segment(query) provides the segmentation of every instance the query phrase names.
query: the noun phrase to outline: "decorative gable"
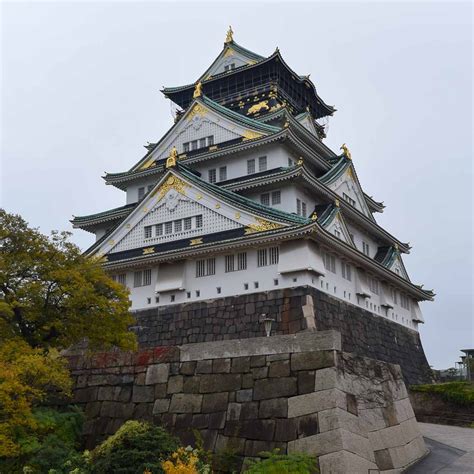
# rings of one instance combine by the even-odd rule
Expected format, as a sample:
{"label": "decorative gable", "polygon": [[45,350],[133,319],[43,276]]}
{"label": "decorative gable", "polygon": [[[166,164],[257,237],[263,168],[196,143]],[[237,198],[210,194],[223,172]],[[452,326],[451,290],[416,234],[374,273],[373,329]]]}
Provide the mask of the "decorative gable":
{"label": "decorative gable", "polygon": [[227,45],[222,52],[211,66],[205,73],[201,79],[203,80],[207,80],[214,76],[225,72],[229,72],[236,68],[248,65],[254,64],[258,61],[247,56],[242,52],[232,48],[232,45]]}
{"label": "decorative gable", "polygon": [[305,113],[300,116],[301,117],[296,117],[297,121],[304,127],[314,135],[319,138],[319,135],[309,113]]}
{"label": "decorative gable", "polygon": [[354,246],[350,233],[338,208],[337,208],[330,219],[324,223],[324,227],[326,231],[337,237],[349,245]]}
{"label": "decorative gable", "polygon": [[388,267],[389,269],[398,275],[407,280],[409,280],[409,278],[406,270],[401,257],[399,253],[397,252],[396,256],[393,258],[393,262]]}
{"label": "decorative gable", "polygon": [[351,166],[349,166],[345,172],[341,174],[338,178],[328,185],[330,189],[337,193],[341,198],[350,203],[366,216],[372,219],[374,219],[366,203],[363,192],[358,182],[355,178]]}
{"label": "decorative gable", "polygon": [[193,183],[170,171],[162,179],[156,186],[128,217],[112,233],[107,240],[96,249],[94,254],[104,256],[110,253],[120,252],[143,248],[144,255],[149,245],[151,249],[149,253],[154,253],[161,244],[189,239],[189,245],[201,244],[199,236],[219,233],[241,228],[243,233],[248,234],[283,227],[283,224],[268,221],[239,208],[234,204],[230,204],[220,199],[209,191],[201,189]]}

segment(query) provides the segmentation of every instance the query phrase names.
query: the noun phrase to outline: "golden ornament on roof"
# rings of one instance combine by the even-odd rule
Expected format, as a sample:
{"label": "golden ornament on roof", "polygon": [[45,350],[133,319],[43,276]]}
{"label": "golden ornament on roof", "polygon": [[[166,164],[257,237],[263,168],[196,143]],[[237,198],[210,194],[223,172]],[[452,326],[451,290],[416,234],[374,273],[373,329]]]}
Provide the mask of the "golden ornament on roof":
{"label": "golden ornament on roof", "polygon": [[233,41],[233,33],[234,33],[231,26],[229,24],[229,28],[226,34],[226,36],[225,43],[229,43]]}
{"label": "golden ornament on roof", "polygon": [[304,163],[303,159],[304,158],[300,157],[297,162],[298,167],[299,166],[302,166]]}
{"label": "golden ornament on roof", "polygon": [[202,96],[202,83],[199,81],[196,85],[194,90],[193,97],[193,98],[197,98]]}
{"label": "golden ornament on roof", "polygon": [[353,159],[351,157],[351,153],[348,148],[346,144],[344,143],[343,143],[340,148],[343,152],[343,153],[349,160]]}
{"label": "golden ornament on roof", "polygon": [[166,164],[166,168],[168,168],[175,167],[177,162],[178,154],[176,147],[173,147],[171,150],[169,157],[167,159]]}
{"label": "golden ornament on roof", "polygon": [[311,214],[311,219],[312,221],[316,221],[318,217],[316,213],[317,212],[313,212],[312,216]]}
{"label": "golden ornament on roof", "polygon": [[335,206],[339,208],[340,207],[340,203],[339,199],[336,199],[335,202]]}

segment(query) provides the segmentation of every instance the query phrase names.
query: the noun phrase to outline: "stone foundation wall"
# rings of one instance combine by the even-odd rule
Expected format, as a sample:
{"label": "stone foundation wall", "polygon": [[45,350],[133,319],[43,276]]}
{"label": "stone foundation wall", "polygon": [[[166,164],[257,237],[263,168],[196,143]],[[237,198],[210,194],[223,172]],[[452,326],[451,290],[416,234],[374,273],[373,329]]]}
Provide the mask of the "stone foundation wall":
{"label": "stone foundation wall", "polygon": [[426,450],[418,428],[399,367],[341,351],[341,335],[334,331],[306,331],[299,334],[191,344],[175,347],[161,347],[133,353],[107,353],[86,357],[80,355],[68,356],[75,383],[75,403],[83,406],[88,417],[84,432],[89,447],[115,430],[127,419],[142,419],[162,424],[181,438],[185,444],[194,442],[193,430],[199,431],[206,449],[214,451],[233,450],[241,460],[258,456],[259,452],[280,448],[282,452],[306,452],[318,456],[322,474],[335,473],[399,472],[424,455]]}
{"label": "stone foundation wall", "polygon": [[272,334],[278,335],[298,333],[303,330],[316,328],[320,330],[337,329],[342,335],[342,344],[345,351],[400,365],[405,379],[410,384],[415,384],[431,382],[431,372],[417,332],[387,319],[309,287],[292,288],[223,298],[201,302],[173,305],[134,312],[137,322],[139,343],[141,348],[256,337],[265,335],[260,315],[265,314],[274,319]]}

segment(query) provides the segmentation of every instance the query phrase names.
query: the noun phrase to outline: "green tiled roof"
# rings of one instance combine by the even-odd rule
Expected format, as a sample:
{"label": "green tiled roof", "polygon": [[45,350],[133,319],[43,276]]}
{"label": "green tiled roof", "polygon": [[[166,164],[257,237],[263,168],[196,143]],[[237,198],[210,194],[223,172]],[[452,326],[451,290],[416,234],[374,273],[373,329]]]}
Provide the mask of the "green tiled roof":
{"label": "green tiled roof", "polygon": [[71,221],[74,226],[82,225],[95,220],[112,220],[124,217],[132,211],[136,205],[136,203],[132,203],[134,204],[129,204],[90,215],[82,216],[75,216]]}

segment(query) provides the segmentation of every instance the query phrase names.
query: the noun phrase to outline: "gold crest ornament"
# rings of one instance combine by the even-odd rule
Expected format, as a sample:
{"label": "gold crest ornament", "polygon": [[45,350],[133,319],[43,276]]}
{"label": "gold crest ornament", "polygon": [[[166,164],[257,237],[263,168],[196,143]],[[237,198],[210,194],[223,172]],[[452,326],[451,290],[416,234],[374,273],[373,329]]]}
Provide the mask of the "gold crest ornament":
{"label": "gold crest ornament", "polygon": [[168,168],[175,167],[177,162],[178,155],[176,147],[173,147],[171,150],[169,157],[167,159],[166,164],[166,168]]}
{"label": "gold crest ornament", "polygon": [[199,81],[196,85],[193,94],[193,98],[197,98],[202,96],[202,83]]}
{"label": "gold crest ornament", "polygon": [[343,152],[344,156],[350,160],[352,159],[351,157],[351,153],[348,148],[346,144],[344,143],[343,143],[340,148]]}
{"label": "gold crest ornament", "polygon": [[233,41],[233,33],[234,33],[231,26],[229,24],[229,28],[226,34],[226,36],[225,43],[229,43]]}

